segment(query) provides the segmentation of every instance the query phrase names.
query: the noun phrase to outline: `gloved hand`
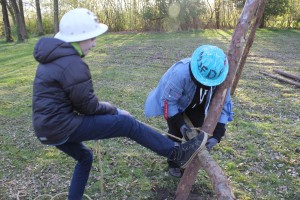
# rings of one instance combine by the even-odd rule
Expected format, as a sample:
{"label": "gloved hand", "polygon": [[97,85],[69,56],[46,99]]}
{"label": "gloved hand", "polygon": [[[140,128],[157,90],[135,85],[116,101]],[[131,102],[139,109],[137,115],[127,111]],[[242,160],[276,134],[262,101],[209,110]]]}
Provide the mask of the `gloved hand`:
{"label": "gloved hand", "polygon": [[192,133],[192,130],[188,125],[184,124],[180,127],[180,131],[183,136],[184,137],[187,142],[189,139],[188,135]]}
{"label": "gloved hand", "polygon": [[108,114],[115,115],[119,112],[117,112],[117,108],[108,102],[100,101],[99,101],[95,114]]}
{"label": "gloved hand", "polygon": [[207,140],[206,147],[209,152],[217,143],[218,145],[218,140],[212,137],[211,137]]}
{"label": "gloved hand", "polygon": [[132,117],[130,113],[128,111],[124,110],[118,108],[117,111],[118,109],[118,115],[124,115]]}

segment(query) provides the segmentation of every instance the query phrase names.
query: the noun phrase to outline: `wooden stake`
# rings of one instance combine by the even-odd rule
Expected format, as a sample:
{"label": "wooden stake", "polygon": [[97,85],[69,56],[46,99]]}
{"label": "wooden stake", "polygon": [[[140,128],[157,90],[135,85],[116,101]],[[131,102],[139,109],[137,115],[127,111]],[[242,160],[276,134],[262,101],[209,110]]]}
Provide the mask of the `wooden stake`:
{"label": "wooden stake", "polygon": [[105,192],[104,189],[104,179],[103,170],[102,165],[103,167],[102,160],[101,156],[100,143],[98,139],[96,143],[97,147],[96,150],[97,152],[99,165],[100,175],[101,176],[100,181],[100,185],[101,199],[104,199]]}

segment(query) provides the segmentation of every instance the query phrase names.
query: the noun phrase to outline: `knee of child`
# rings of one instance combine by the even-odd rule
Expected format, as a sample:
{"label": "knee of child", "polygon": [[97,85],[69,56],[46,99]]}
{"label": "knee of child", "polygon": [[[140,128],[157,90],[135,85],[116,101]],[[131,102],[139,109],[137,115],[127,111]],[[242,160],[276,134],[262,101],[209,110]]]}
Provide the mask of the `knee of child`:
{"label": "knee of child", "polygon": [[87,164],[92,164],[93,160],[93,151],[90,149],[85,149],[84,152],[81,157],[79,161],[80,163],[84,163],[83,162]]}
{"label": "knee of child", "polygon": [[90,148],[87,152],[87,154],[86,158],[92,162],[93,160],[93,152]]}

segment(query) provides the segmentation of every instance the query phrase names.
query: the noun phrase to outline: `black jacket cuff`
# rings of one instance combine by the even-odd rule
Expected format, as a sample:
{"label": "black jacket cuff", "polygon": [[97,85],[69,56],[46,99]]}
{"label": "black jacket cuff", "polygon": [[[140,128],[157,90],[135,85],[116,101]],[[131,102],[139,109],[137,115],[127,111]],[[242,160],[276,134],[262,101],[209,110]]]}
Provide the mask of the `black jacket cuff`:
{"label": "black jacket cuff", "polygon": [[185,124],[185,122],[182,114],[181,113],[177,113],[177,114],[167,119],[168,123],[169,123],[174,127],[175,127],[179,130],[181,126]]}
{"label": "black jacket cuff", "polygon": [[217,142],[220,142],[222,138],[225,134],[226,128],[225,129],[225,124],[221,123],[217,123],[215,130],[214,129],[213,136],[211,136],[219,141]]}

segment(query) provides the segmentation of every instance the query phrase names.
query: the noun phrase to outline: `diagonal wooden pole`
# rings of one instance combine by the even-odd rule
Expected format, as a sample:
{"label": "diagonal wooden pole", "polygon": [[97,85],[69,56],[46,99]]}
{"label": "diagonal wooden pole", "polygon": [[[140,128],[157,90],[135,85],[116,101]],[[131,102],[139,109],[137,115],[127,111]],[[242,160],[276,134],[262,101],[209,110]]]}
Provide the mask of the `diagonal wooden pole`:
{"label": "diagonal wooden pole", "polygon": [[257,29],[260,25],[263,15],[264,10],[268,0],[261,0],[256,13],[256,19],[252,27],[249,35],[240,61],[237,70],[234,80],[232,84],[231,91],[230,91],[232,96],[233,95],[235,91],[239,81],[244,66],[251,47],[253,43],[255,37],[255,33]]}
{"label": "diagonal wooden pole", "polygon": [[[228,53],[228,59],[230,68],[228,75],[226,79],[217,89],[213,99],[207,116],[201,129],[209,134],[212,134],[215,128],[223,106],[226,95],[231,86],[233,80],[236,72],[238,63],[240,59],[242,53],[242,49],[249,26],[251,21],[254,17],[254,15],[259,4],[259,0],[247,0],[245,4],[232,38],[231,44]],[[207,151],[205,150],[196,157],[193,160],[187,167],[183,175],[177,188],[176,195],[176,200],[186,200],[188,197],[192,187],[194,183],[198,172],[201,167],[207,172],[209,176],[217,196],[217,199],[235,199],[230,185],[228,180],[225,175],[222,171],[220,167],[213,160]]]}

